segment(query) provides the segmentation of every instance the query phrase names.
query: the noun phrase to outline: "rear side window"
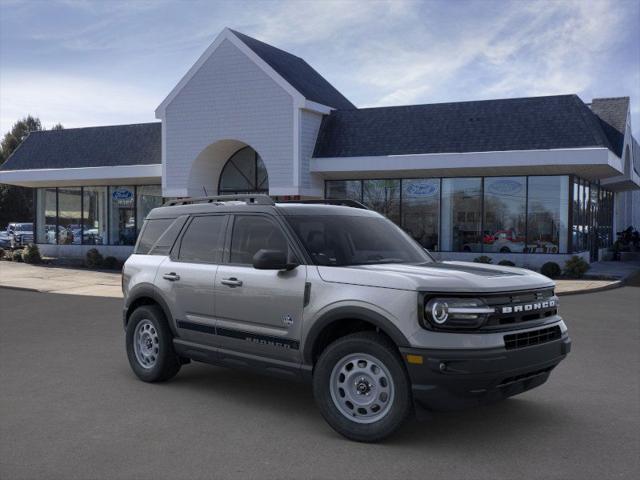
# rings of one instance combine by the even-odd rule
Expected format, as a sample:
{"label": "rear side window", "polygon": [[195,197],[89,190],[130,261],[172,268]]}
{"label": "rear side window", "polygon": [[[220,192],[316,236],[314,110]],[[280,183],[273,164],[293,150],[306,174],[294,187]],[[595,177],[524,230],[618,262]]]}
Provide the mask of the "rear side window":
{"label": "rear side window", "polygon": [[151,219],[146,221],[134,253],[139,254],[148,254],[152,247],[160,237],[174,221],[174,219]]}
{"label": "rear side window", "polygon": [[220,263],[223,247],[224,228],[226,224],[227,217],[223,215],[213,215],[211,216],[200,216],[194,217],[187,227],[187,229],[182,238],[179,251],[178,260],[185,262],[208,263]]}
{"label": "rear side window", "polygon": [[182,228],[188,217],[185,215],[180,217],[179,217],[167,228],[154,245],[149,253],[152,255],[168,255]]}

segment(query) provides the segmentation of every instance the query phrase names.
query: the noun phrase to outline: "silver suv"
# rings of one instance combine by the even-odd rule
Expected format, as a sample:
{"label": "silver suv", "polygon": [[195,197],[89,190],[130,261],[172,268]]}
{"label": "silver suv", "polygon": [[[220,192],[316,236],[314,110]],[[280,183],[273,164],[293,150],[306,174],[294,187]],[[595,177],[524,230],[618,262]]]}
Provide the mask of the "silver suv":
{"label": "silver suv", "polygon": [[541,385],[571,348],[566,326],[559,316],[553,281],[530,270],[462,262],[438,262],[391,221],[357,203],[327,201],[274,203],[268,196],[224,196],[170,202],[152,211],[147,217],[133,255],[127,261],[123,270],[124,322],[128,359],[135,374],[146,382],[170,380],[190,360],[231,367],[242,367],[312,383],[316,403],[327,422],[342,435],[358,441],[377,441],[393,433],[413,411],[423,417],[431,411],[449,410],[502,399]]}

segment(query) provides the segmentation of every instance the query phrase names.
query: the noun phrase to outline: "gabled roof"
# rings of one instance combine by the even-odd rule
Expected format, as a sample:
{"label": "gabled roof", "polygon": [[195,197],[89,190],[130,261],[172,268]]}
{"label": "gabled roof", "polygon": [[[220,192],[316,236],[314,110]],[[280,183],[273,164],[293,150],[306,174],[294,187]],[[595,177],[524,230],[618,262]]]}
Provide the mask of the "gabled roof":
{"label": "gabled roof", "polygon": [[161,164],[161,122],[150,123],[66,129],[62,130],[32,131],[1,167],[2,171],[18,170],[96,167]]}
{"label": "gabled roof", "polygon": [[599,147],[612,148],[596,116],[576,95],[554,96],[477,101],[333,111],[323,119],[315,150],[314,157],[343,157],[499,151]]}
{"label": "gabled roof", "polygon": [[302,59],[291,54],[226,27],[209,46],[176,85],[156,109],[156,118],[163,118],[167,107],[185,86],[190,81],[224,41],[228,41],[233,44],[287,92],[293,97],[299,100],[305,99],[310,102],[324,106],[320,111],[324,112],[328,107],[336,109],[352,109],[356,107],[318,73]]}
{"label": "gabled roof", "polygon": [[629,111],[630,97],[616,97],[614,98],[594,98],[591,104],[591,110],[596,114],[600,121],[603,129],[613,147],[613,151],[620,157],[622,156],[628,111]]}
{"label": "gabled roof", "polygon": [[235,35],[307,99],[317,103],[338,109],[355,109],[356,107],[303,59],[234,30],[229,30]]}

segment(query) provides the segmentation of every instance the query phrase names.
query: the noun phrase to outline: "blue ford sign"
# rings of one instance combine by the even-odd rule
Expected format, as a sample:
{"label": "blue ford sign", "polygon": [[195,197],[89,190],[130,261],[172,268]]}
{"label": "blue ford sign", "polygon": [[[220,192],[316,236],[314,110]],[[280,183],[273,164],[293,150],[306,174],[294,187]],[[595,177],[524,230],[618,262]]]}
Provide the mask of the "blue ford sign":
{"label": "blue ford sign", "polygon": [[410,183],[406,189],[406,194],[411,197],[427,197],[437,195],[439,192],[438,182],[422,181],[424,182],[414,182]]}
{"label": "blue ford sign", "polygon": [[513,194],[517,193],[521,191],[523,186],[521,182],[519,181],[507,179],[492,181],[489,186],[489,191],[495,194],[500,195],[506,195]]}
{"label": "blue ford sign", "polygon": [[130,200],[133,196],[133,192],[127,189],[117,189],[112,192],[112,198],[115,200],[119,201],[126,200]]}

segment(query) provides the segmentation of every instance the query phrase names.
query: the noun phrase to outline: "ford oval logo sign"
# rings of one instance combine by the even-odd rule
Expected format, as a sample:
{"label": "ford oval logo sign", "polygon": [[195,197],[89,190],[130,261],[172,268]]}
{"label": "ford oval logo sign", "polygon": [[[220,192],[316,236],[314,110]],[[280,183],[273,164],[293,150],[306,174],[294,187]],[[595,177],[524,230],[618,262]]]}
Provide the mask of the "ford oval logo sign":
{"label": "ford oval logo sign", "polygon": [[522,183],[518,181],[514,180],[505,179],[491,182],[489,186],[489,191],[495,194],[500,195],[506,195],[518,193],[522,190]]}
{"label": "ford oval logo sign", "polygon": [[112,198],[115,200],[130,200],[133,196],[133,192],[127,189],[117,189],[112,192]]}
{"label": "ford oval logo sign", "polygon": [[406,189],[406,194],[411,197],[427,197],[437,195],[439,191],[438,182],[415,182],[408,185]]}

